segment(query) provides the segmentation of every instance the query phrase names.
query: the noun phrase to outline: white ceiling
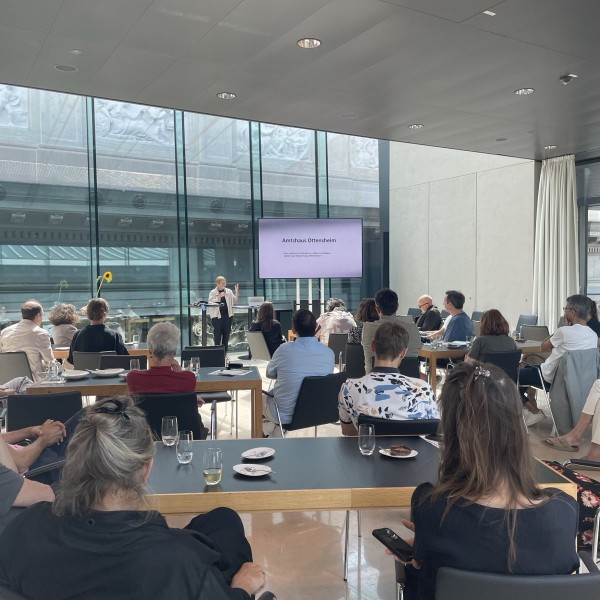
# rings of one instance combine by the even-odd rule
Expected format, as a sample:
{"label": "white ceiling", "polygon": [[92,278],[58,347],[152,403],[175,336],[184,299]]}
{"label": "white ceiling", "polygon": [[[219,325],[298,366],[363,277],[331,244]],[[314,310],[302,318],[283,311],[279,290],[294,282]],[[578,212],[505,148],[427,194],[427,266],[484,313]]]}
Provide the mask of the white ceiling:
{"label": "white ceiling", "polygon": [[[0,82],[175,108],[198,112],[401,141],[537,159],[575,152],[580,159],[600,155],[600,4],[599,0],[286,0],[0,0]],[[301,50],[295,42],[305,36],[323,40],[319,49]],[[235,91],[237,99],[225,102],[215,96],[219,91]],[[563,87],[558,77],[572,72],[580,77]],[[531,96],[514,96],[513,90],[523,87],[536,88]],[[76,72],[64,73],[53,67],[66,64],[78,67]],[[407,129],[412,122],[426,125],[418,132]],[[556,144],[558,149],[544,152],[544,145]],[[487,9],[497,12],[494,18],[481,13]],[[83,51],[78,56],[68,52],[74,48]]]}

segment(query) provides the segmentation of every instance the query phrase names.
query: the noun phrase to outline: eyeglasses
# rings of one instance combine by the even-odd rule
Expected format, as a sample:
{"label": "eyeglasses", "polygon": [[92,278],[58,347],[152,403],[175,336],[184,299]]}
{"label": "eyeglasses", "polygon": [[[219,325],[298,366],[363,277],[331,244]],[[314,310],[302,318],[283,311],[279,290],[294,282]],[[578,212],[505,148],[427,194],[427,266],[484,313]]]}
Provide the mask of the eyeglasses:
{"label": "eyeglasses", "polygon": [[110,402],[115,406],[110,408],[106,403],[101,406],[93,408],[93,412],[103,414],[120,415],[123,420],[129,421],[130,417],[125,410],[125,406],[123,402],[119,400],[114,400]]}
{"label": "eyeglasses", "polygon": [[417,307],[422,308],[424,306],[428,306],[431,304],[427,302],[425,303],[417,305],[419,306]]}
{"label": "eyeglasses", "polygon": [[565,306],[564,308],[563,306],[563,311],[570,310],[575,310],[571,307]]}

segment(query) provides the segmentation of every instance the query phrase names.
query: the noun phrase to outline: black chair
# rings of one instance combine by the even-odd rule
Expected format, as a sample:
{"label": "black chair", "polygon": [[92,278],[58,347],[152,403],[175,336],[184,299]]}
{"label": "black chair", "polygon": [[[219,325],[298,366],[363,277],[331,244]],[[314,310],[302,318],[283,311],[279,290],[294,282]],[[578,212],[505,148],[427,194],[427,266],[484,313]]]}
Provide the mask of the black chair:
{"label": "black chair", "polygon": [[481,321],[484,313],[484,311],[473,311],[471,318],[472,321]]}
{"label": "black chair", "polygon": [[444,310],[442,310],[440,311],[440,315],[442,319],[442,320],[446,319],[449,315],[448,311]]}
{"label": "black chair", "polygon": [[122,368],[126,370],[130,370],[130,361],[133,359],[139,359],[140,370],[146,370],[148,367],[148,358],[146,354],[137,355],[139,354],[131,355],[118,355],[112,354],[108,355],[102,354],[100,360],[100,369]]}
{"label": "black chair", "polygon": [[420,378],[420,364],[419,357],[404,357],[400,364],[399,368],[399,372],[404,375],[409,377],[416,378]]}
{"label": "black chair", "polygon": [[375,435],[436,435],[438,430],[439,423],[439,419],[419,419],[403,420],[385,419],[368,416],[369,415],[359,414],[358,419],[358,424],[372,424],[375,428]]}
{"label": "black chair", "polygon": [[[294,412],[291,423],[282,424],[277,403],[275,405],[280,427],[283,435],[288,431],[297,430],[315,426],[315,438],[317,434],[317,426],[329,423],[334,423],[339,420],[338,397],[341,387],[348,377],[346,371],[323,376],[309,376],[304,378],[297,398]],[[271,396],[270,392],[264,392]]]}
{"label": "black chair", "polygon": [[422,314],[422,312],[420,308],[416,307],[412,307],[408,309],[407,314],[408,315],[416,319],[418,317]]}
{"label": "black chair", "polygon": [[473,320],[472,322],[474,335],[477,337],[480,335],[481,321]]}
{"label": "black chair", "polygon": [[354,343],[346,343],[346,377],[354,379],[365,376],[365,369],[364,364],[365,358],[362,344]]}
{"label": "black chair", "polygon": [[183,430],[191,430],[195,439],[206,439],[208,430],[203,426],[198,410],[196,393],[190,392],[181,394],[141,394],[137,396],[136,405],[144,411],[149,424],[157,439],[161,439],[162,418],[166,416],[176,416],[178,420],[178,429]]}
{"label": "black chair", "polygon": [[[328,347],[334,352],[335,362],[340,368],[345,363],[346,357],[346,346],[348,339],[348,333],[330,333],[328,340]],[[341,355],[341,366],[340,363],[340,353]]]}
{"label": "black chair", "polygon": [[[183,350],[181,356],[181,361],[188,360],[194,357],[198,357],[200,361],[200,367],[218,368],[225,367],[225,363],[226,355],[224,346],[186,346]],[[228,392],[202,392],[201,396],[208,405],[215,401],[219,403],[232,401],[232,409],[230,427],[233,432],[233,402],[235,402],[236,422],[236,439],[238,436],[238,412],[237,397],[235,401]],[[216,429],[212,434],[216,437]]]}
{"label": "black chair", "polygon": [[521,327],[524,325],[537,325],[538,319],[538,315],[533,315],[521,314],[519,316],[516,328],[516,331],[521,332]]}
{"label": "black chair", "polygon": [[27,600],[27,598],[13,591],[9,588],[1,584],[0,585],[0,600]]}
{"label": "black chair", "polygon": [[6,431],[13,431],[42,424],[48,419],[60,421],[64,423],[82,408],[82,397],[79,391],[33,395],[28,394],[7,396]]}
{"label": "black chair", "polygon": [[522,354],[522,350],[515,350],[513,351],[491,352],[483,356],[482,357],[482,362],[490,363],[504,370],[507,375],[516,383],[518,382],[519,366]]}
{"label": "black chair", "polygon": [[75,370],[91,370],[100,369],[101,356],[105,355],[116,355],[116,351],[92,352],[85,352],[73,351],[73,365]]}
{"label": "black chair", "polygon": [[29,379],[33,379],[29,361],[27,355],[23,350],[18,352],[0,352],[0,383],[4,383],[16,377],[28,377]]}
{"label": "black chair", "polygon": [[522,325],[519,330],[521,337],[530,340],[539,341],[543,341],[550,337],[549,331],[547,326],[529,325]]}

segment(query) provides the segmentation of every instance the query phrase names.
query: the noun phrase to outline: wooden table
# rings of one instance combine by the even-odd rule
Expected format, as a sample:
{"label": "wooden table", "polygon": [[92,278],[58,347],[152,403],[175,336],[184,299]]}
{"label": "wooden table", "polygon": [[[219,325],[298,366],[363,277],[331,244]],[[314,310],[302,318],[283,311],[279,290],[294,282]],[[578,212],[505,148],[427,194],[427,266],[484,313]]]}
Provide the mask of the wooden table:
{"label": "wooden table", "polygon": [[[441,348],[434,349],[430,343],[425,343],[418,352],[418,356],[425,358],[429,361],[430,365],[430,384],[434,392],[436,391],[436,378],[437,360],[440,358],[457,358],[461,359],[469,352],[469,348],[463,347],[456,349],[451,349],[445,346]],[[517,349],[521,350],[523,355],[541,352],[541,341],[528,341],[522,342],[517,342]]]}
{"label": "wooden table", "polygon": [[[144,343],[135,348],[130,344],[126,344],[127,349],[130,355],[144,355],[149,356],[149,351],[147,346],[148,345]],[[53,354],[55,359],[59,359],[66,360],[68,356],[69,352],[69,347],[53,347]]]}
{"label": "wooden table", "polygon": [[[439,449],[419,437],[405,437],[390,436],[377,438],[378,444],[386,447],[395,443],[405,443],[418,451],[419,455],[411,459],[398,459],[382,456],[377,451],[371,456],[360,455],[355,437],[269,439],[260,444],[252,440],[210,440],[194,442],[194,458],[190,465],[178,465],[174,447],[167,448],[159,441],[149,484],[153,505],[164,514],[204,512],[220,506],[226,506],[238,511],[295,511],[409,507],[413,491],[421,482],[438,480]],[[202,452],[207,447],[220,447],[223,454],[223,476],[219,485],[206,487],[202,473]],[[542,487],[557,487],[576,498],[576,486],[541,462],[536,461],[536,479]],[[245,477],[234,472],[232,466],[241,463],[269,465],[275,473],[262,477]],[[271,447],[277,451],[274,456],[262,461],[246,461],[241,458],[241,452],[260,445]]]}
{"label": "wooden table", "polygon": [[[251,438],[262,438],[262,380],[256,367],[249,367],[250,373],[238,376],[227,376],[211,375],[215,367],[200,368],[196,388],[198,393],[207,392],[241,390],[249,390],[251,394]],[[102,378],[91,376],[80,380],[69,380],[62,384],[53,384],[42,381],[30,386],[27,391],[31,394],[54,393],[78,390],[84,396],[104,396],[127,393],[127,385],[124,379],[119,377]]]}

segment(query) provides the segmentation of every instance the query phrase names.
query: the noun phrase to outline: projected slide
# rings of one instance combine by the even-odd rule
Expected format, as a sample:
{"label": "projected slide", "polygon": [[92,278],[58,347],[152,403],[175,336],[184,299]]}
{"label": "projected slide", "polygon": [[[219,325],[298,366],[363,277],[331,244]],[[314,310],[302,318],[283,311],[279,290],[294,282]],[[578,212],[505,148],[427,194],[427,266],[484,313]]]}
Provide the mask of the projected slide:
{"label": "projected slide", "polygon": [[362,277],[362,219],[258,219],[259,263],[259,277],[264,279],[281,278],[293,279],[306,278]]}

